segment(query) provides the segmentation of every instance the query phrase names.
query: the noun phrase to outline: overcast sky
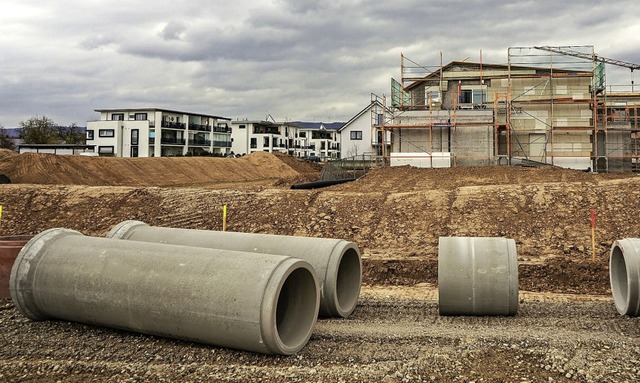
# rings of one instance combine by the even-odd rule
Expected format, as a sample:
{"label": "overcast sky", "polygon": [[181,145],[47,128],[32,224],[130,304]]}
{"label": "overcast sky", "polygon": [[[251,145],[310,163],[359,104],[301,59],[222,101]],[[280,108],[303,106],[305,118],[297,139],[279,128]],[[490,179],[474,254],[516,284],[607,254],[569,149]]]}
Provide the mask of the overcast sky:
{"label": "overcast sky", "polygon": [[[506,63],[508,47],[543,45],[595,45],[596,54],[640,64],[640,2],[636,0],[614,1],[444,1],[406,0],[383,1],[355,0],[189,0],[125,0],[1,0],[0,5],[0,124],[11,128],[33,116],[45,115],[60,124],[75,123],[82,126],[96,117],[95,108],[156,107],[211,114],[231,118],[265,119],[268,113],[277,120],[346,121],[367,105],[371,94],[390,94],[390,77],[400,78],[400,53],[423,65],[439,65],[441,51],[445,63],[454,60],[479,61],[481,49],[484,63]],[[626,69],[621,81],[631,82],[631,73]]]}

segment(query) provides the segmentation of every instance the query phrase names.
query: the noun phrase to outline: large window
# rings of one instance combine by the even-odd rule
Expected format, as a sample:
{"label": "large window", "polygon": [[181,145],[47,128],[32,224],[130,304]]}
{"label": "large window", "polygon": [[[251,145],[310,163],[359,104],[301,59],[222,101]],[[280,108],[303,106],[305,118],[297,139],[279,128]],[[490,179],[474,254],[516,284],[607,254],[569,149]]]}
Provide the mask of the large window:
{"label": "large window", "polygon": [[134,118],[136,121],[140,121],[147,120],[147,113],[135,113]]}
{"label": "large window", "polygon": [[113,113],[111,116],[111,120],[117,121],[121,121],[124,120],[124,113]]}
{"label": "large window", "polygon": [[94,138],[94,130],[87,130],[86,133],[86,140],[93,140]]}
{"label": "large window", "polygon": [[362,140],[362,131],[351,131],[350,134],[350,139],[353,140]]}
{"label": "large window", "polygon": [[263,138],[263,147],[267,147],[268,149],[269,145],[269,138],[268,136]]}
{"label": "large window", "polygon": [[254,149],[257,148],[257,138],[253,137],[252,136],[250,143],[250,148]]}
{"label": "large window", "polygon": [[114,154],[114,147],[112,146],[99,146],[98,149],[98,153],[101,154]]}
{"label": "large window", "polygon": [[100,129],[99,132],[99,137],[114,137],[115,135],[115,130],[113,129]]}
{"label": "large window", "polygon": [[139,143],[139,129],[132,129],[131,132],[131,145],[138,145]]}

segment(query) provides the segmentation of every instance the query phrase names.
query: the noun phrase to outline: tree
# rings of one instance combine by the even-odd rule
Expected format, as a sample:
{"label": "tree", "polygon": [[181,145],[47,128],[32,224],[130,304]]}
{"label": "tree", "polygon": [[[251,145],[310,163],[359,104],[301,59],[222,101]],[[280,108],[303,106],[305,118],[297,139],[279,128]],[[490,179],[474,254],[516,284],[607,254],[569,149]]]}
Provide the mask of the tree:
{"label": "tree", "polygon": [[2,124],[0,124],[0,148],[6,149],[15,150],[15,143],[13,139],[9,135]]}
{"label": "tree", "polygon": [[60,142],[56,130],[56,125],[54,121],[46,116],[38,117],[37,116],[31,118],[26,121],[20,122],[20,137],[23,143],[28,144],[55,144]]}
{"label": "tree", "polygon": [[62,143],[71,144],[86,144],[86,134],[73,122],[70,126],[55,126],[57,136],[61,141]]}
{"label": "tree", "polygon": [[63,126],[57,125],[53,120],[45,116],[39,117],[35,116],[24,122],[20,122],[20,137],[25,144],[59,144],[63,143],[70,144],[85,144],[85,132],[74,124]]}

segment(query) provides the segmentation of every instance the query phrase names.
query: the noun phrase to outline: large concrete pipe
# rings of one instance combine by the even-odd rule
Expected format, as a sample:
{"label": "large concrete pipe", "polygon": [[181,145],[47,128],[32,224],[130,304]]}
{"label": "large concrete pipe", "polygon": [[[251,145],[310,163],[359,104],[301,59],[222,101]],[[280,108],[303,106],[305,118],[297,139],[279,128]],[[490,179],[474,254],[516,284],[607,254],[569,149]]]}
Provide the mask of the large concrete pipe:
{"label": "large concrete pipe", "polygon": [[610,282],[614,303],[617,310],[621,315],[640,316],[640,239],[636,238],[626,238],[628,239],[616,240],[611,246],[609,267],[610,275]]}
{"label": "large concrete pipe", "polygon": [[139,221],[125,221],[112,228],[107,237],[139,241],[175,244],[240,251],[287,255],[308,261],[315,269],[319,279],[321,293],[319,314],[324,317],[332,316],[345,317],[349,316],[355,308],[360,291],[362,276],[361,256],[358,247],[353,243],[346,240],[261,234],[153,227]]}
{"label": "large concrete pipe", "polygon": [[438,265],[439,315],[516,315],[518,306],[518,278],[516,245],[514,239],[481,237],[439,237]]}
{"label": "large concrete pipe", "polygon": [[319,288],[313,267],[305,261],[285,256],[269,256],[252,253],[88,237],[69,229],[50,229],[34,237],[21,251],[11,271],[10,289],[15,305],[24,315],[33,320],[60,319],[98,325],[255,352],[290,355],[298,351],[308,342],[317,317],[319,301]]}

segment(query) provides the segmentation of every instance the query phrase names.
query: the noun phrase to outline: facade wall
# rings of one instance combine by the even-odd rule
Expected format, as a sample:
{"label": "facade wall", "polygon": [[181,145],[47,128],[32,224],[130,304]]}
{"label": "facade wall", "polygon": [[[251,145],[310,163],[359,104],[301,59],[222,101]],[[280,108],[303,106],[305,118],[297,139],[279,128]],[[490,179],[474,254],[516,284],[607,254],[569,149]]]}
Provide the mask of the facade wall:
{"label": "facade wall", "polygon": [[96,145],[96,151],[101,155],[123,157],[150,157],[210,154],[225,155],[231,148],[230,134],[225,126],[227,120],[208,115],[195,115],[174,111],[154,109],[122,109],[100,111],[100,120],[87,122],[87,143]]}

